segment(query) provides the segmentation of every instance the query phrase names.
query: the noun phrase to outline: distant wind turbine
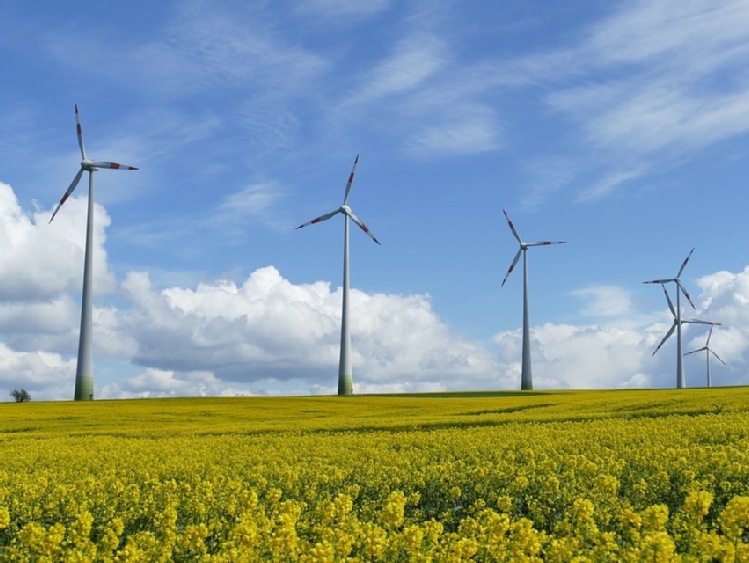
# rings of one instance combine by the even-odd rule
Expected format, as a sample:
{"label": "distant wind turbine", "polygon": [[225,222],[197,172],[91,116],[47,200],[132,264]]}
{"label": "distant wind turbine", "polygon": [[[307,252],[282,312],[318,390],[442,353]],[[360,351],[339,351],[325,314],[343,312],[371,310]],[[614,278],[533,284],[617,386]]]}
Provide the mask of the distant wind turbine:
{"label": "distant wind turbine", "polygon": [[343,279],[343,294],[341,328],[340,358],[339,363],[338,395],[352,395],[351,339],[349,321],[349,218],[358,225],[378,246],[380,243],[363,222],[355,215],[347,204],[356,169],[360,155],[357,155],[346,185],[343,203],[338,209],[318,217],[296,228],[299,229],[317,223],[328,220],[338,214],[344,214],[344,256]]}
{"label": "distant wind turbine", "polygon": [[[681,327],[682,323],[692,321],[684,321],[681,319],[680,296],[683,293],[694,310],[696,309],[688,293],[681,283],[680,277],[690,258],[696,248],[692,248],[687,256],[682,263],[677,274],[674,278],[668,278],[645,281],[644,284],[661,284],[666,295],[670,310],[674,316],[674,324],[656,349],[653,353],[653,356],[671,335],[676,328],[677,336],[677,354],[676,377],[676,387],[680,389],[685,387],[685,379],[682,360],[682,332]],[[665,283],[674,283],[676,286],[676,307],[675,310],[665,287]]]}
{"label": "distant wind turbine", "polygon": [[[712,335],[713,327],[711,325],[706,342],[704,346],[698,349],[685,353],[684,356],[703,351],[705,351],[706,355],[707,377],[707,387],[711,387],[712,385],[710,362],[710,354],[713,354],[721,363],[726,364],[709,346],[710,340]],[[715,325],[719,325],[721,323],[714,323]]]}
{"label": "distant wind turbine", "polygon": [[522,253],[523,259],[523,271],[524,275],[523,286],[523,323],[522,346],[521,390],[533,390],[530,350],[529,323],[528,292],[528,281],[527,250],[529,247],[550,245],[555,244],[563,244],[567,241],[544,241],[529,243],[524,243],[505,210],[502,209],[510,229],[513,235],[519,243],[520,247],[513,260],[500,286],[504,286],[509,276],[514,269]]}
{"label": "distant wind turbine", "polygon": [[75,113],[78,142],[82,158],[79,170],[55,209],[50,219],[50,223],[77,186],[82,177],[84,171],[89,172],[89,182],[87,224],[85,249],[81,321],[75,387],[75,400],[93,400],[94,396],[93,371],[93,357],[91,340],[92,334],[92,270],[94,190],[94,172],[102,168],[109,169],[136,170],[137,168],[112,162],[103,162],[89,160],[85,151],[78,108],[76,103]]}

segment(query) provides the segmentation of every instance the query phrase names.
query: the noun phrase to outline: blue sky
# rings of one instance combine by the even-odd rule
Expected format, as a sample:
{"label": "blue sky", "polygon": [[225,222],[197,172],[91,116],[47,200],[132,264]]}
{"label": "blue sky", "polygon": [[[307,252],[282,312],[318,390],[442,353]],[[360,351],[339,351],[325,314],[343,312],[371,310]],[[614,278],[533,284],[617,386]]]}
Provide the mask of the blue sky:
{"label": "blue sky", "polygon": [[[102,18],[100,3],[81,1],[73,9],[55,2],[9,0],[0,4],[0,188],[0,265],[0,389],[26,387],[38,399],[71,399],[77,346],[86,192],[84,181],[49,226],[49,215],[79,167],[73,106],[79,104],[88,157],[138,166],[137,172],[103,170],[96,175],[95,376],[97,397],[221,394],[299,394],[336,392],[343,226],[338,218],[297,232],[293,227],[339,206],[353,158],[361,155],[349,203],[383,244],[379,247],[359,231],[352,232],[354,392],[519,388],[522,270],[499,286],[518,247],[501,215],[505,208],[525,240],[566,240],[566,245],[531,249],[529,256],[534,375],[536,388],[665,387],[674,385],[675,341],[650,356],[672,321],[660,290],[641,281],[674,275],[692,246],[697,248],[682,277],[699,310],[689,314],[721,323],[710,344],[729,365],[714,364],[714,384],[745,384],[749,344],[749,264],[744,183],[749,151],[749,8],[745,3],[662,0],[651,2],[418,2],[316,0],[285,2],[138,1],[108,6]],[[685,360],[688,387],[704,383],[704,361],[694,355]],[[684,332],[685,349],[702,347],[706,332],[692,325]]]}

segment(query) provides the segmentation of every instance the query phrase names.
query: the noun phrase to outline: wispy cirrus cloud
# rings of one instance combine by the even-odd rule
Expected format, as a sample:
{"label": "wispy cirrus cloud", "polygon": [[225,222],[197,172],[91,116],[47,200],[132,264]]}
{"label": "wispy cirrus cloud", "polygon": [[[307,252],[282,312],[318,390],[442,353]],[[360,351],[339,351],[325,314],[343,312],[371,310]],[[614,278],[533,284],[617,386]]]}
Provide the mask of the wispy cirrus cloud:
{"label": "wispy cirrus cloud", "polygon": [[251,184],[229,195],[201,221],[207,225],[220,226],[226,228],[253,220],[259,221],[266,226],[276,228],[285,228],[289,226],[284,222],[282,227],[273,211],[274,206],[284,197],[284,193],[276,183],[257,183]]}
{"label": "wispy cirrus cloud", "polygon": [[474,79],[481,73],[473,67],[480,62],[462,60],[456,55],[457,47],[427,28],[407,31],[390,49],[386,55],[374,61],[372,68],[358,75],[351,90],[331,114],[330,122],[337,127],[342,123],[354,126],[370,120],[373,114],[379,116],[370,129],[383,132],[379,118],[387,115],[388,128],[384,133],[408,154],[419,157],[473,154],[494,150],[502,146],[502,129],[495,109],[485,98],[491,91],[491,86]]}
{"label": "wispy cirrus cloud", "polygon": [[749,12],[745,3],[735,0],[717,4],[704,0],[662,0],[655,2],[637,0],[618,8],[611,16],[593,26],[584,47],[593,56],[591,64],[634,63],[652,62],[658,65],[686,70],[697,76],[714,71],[728,62],[740,62],[747,53],[747,25],[749,21]]}
{"label": "wispy cirrus cloud", "polygon": [[106,38],[94,31],[86,36],[67,28],[41,37],[46,50],[56,61],[79,71],[81,60],[86,60],[86,68],[96,68],[99,80],[104,78],[121,86],[147,91],[149,95],[180,99],[218,88],[246,88],[257,91],[272,88],[276,97],[305,92],[309,84],[328,63],[319,55],[290,38],[278,28],[271,13],[258,6],[246,4],[222,7],[200,0],[189,0],[180,4],[161,22],[157,22],[159,33],[149,37],[133,37],[122,35]]}
{"label": "wispy cirrus cloud", "polygon": [[360,104],[385,97],[412,91],[444,68],[448,61],[448,51],[443,41],[428,33],[417,33],[406,37],[393,46],[388,56],[378,62],[361,76],[358,86],[346,102],[350,104]]}
{"label": "wispy cirrus cloud", "polygon": [[199,70],[198,77],[205,86],[215,87],[216,81],[234,81],[238,85],[250,85],[250,81],[262,80],[263,89],[273,88],[277,96],[292,91],[303,92],[311,79],[327,66],[325,60],[315,53],[292,40],[278,30],[273,18],[260,7],[246,6],[238,12],[234,9],[220,10],[208,2],[194,1],[184,6],[178,17],[170,26],[170,40],[175,50],[194,63]]}
{"label": "wispy cirrus cloud", "polygon": [[453,120],[443,122],[438,125],[427,127],[413,134],[406,145],[409,153],[419,156],[427,156],[473,154],[494,150],[501,146],[499,127],[490,120],[486,120],[479,117],[482,112],[478,112],[472,117],[465,115],[458,116]]}
{"label": "wispy cirrus cloud", "polygon": [[234,245],[249,229],[259,226],[271,229],[288,229],[289,223],[276,210],[276,206],[285,196],[284,188],[273,182],[252,183],[229,194],[213,205],[200,212],[180,215],[165,215],[157,220],[138,223],[118,229],[118,234],[132,243],[149,247],[161,247],[168,242],[178,240],[191,242],[188,246],[191,253],[200,252],[206,240],[206,235],[220,234],[224,245],[230,236]]}
{"label": "wispy cirrus cloud", "polygon": [[[749,132],[749,78],[743,70],[749,62],[749,6],[739,1],[716,4],[699,0],[680,2],[665,0],[658,2],[631,2],[618,6],[611,15],[590,26],[577,44],[526,58],[515,63],[530,84],[544,83],[549,86],[541,101],[552,111],[572,121],[581,133],[560,153],[548,155],[550,159],[568,158],[579,162],[586,179],[577,196],[579,202],[599,198],[638,178],[674,167],[701,150]],[[546,195],[540,189],[537,198]]]}

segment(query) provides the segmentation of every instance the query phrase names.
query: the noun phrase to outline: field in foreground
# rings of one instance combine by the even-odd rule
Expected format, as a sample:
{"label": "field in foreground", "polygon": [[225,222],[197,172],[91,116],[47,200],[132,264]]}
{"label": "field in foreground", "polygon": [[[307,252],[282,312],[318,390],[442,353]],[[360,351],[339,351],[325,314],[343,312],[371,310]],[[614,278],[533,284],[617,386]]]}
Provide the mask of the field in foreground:
{"label": "field in foreground", "polygon": [[208,398],[56,403],[0,404],[0,561],[295,561],[524,561],[725,561],[749,561],[749,387],[719,389],[553,392],[289,398]]}

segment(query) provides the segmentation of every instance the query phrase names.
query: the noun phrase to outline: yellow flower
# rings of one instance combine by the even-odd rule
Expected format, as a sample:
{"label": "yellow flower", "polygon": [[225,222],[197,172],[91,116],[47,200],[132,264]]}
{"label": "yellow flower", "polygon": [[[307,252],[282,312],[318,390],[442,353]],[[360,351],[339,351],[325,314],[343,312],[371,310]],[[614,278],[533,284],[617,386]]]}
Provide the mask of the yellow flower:
{"label": "yellow flower", "polygon": [[721,528],[727,537],[735,542],[744,541],[744,537],[749,531],[749,497],[745,496],[735,496],[727,504],[725,509],[719,518]]}
{"label": "yellow flower", "polygon": [[8,528],[10,524],[10,513],[7,507],[2,506],[4,507],[0,507],[0,530]]}
{"label": "yellow flower", "polygon": [[701,521],[704,516],[707,515],[713,500],[713,495],[706,491],[693,491],[688,494],[683,503],[682,510],[688,515],[696,517]]}
{"label": "yellow flower", "polygon": [[406,501],[405,494],[401,491],[396,490],[391,492],[388,497],[383,508],[381,520],[385,527],[391,529],[399,527],[403,524],[404,516],[404,509]]}

